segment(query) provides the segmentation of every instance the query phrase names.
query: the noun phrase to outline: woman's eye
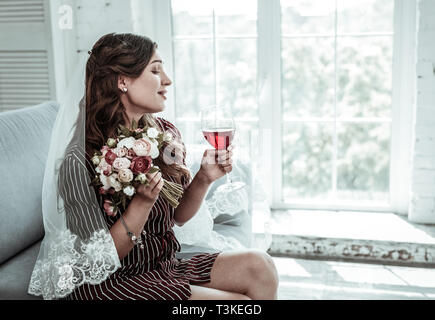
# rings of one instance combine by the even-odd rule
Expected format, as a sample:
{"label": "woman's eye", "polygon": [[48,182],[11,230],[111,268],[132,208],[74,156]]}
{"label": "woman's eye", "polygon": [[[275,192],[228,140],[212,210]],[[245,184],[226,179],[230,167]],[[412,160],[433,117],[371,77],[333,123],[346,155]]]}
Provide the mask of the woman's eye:
{"label": "woman's eye", "polygon": [[153,71],[152,72],[152,73],[157,74],[161,73],[159,72],[161,71],[155,70]]}

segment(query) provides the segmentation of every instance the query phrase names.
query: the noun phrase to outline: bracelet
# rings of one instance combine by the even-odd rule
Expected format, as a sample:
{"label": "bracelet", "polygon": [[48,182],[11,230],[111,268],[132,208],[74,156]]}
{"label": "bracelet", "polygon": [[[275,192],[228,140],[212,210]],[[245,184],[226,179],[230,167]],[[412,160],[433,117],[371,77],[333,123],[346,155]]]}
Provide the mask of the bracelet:
{"label": "bracelet", "polygon": [[120,217],[123,224],[127,232],[128,237],[133,241],[135,245],[136,245],[140,244],[140,248],[143,249],[144,249],[144,246],[141,237],[136,237],[136,235],[128,229],[127,225],[126,224],[124,218],[123,220],[123,216],[121,213]]}

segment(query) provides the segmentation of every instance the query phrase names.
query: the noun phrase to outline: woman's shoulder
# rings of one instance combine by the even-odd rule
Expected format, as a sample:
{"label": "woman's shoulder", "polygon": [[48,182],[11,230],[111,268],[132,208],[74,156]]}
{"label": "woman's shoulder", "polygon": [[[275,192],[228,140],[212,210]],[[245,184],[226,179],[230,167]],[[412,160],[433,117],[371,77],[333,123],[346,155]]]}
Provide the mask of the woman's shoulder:
{"label": "woman's shoulder", "polygon": [[156,117],[156,119],[159,124],[164,131],[168,131],[172,133],[172,134],[181,138],[181,136],[180,132],[176,126],[171,122],[168,120],[161,117]]}
{"label": "woman's shoulder", "polygon": [[86,164],[88,161],[86,158],[85,153],[82,147],[78,145],[71,145],[66,149],[64,157],[60,167],[62,172],[63,171],[72,171],[70,170],[78,171],[87,170],[86,168]]}

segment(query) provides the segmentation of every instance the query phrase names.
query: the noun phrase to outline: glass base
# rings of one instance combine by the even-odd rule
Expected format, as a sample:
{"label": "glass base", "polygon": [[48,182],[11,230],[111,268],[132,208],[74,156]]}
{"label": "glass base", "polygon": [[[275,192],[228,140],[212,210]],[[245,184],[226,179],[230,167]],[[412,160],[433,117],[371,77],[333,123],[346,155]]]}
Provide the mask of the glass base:
{"label": "glass base", "polygon": [[232,192],[242,189],[244,186],[245,188],[246,183],[242,182],[232,182],[230,183],[226,183],[220,186],[215,190],[218,192],[225,192],[223,193]]}

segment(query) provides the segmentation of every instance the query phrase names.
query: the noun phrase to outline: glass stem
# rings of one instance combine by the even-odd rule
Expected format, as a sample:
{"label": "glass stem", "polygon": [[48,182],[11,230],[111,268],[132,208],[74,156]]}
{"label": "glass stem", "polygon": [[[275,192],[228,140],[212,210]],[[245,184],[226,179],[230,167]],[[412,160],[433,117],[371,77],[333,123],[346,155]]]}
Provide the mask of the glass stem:
{"label": "glass stem", "polygon": [[226,177],[227,183],[231,184],[232,183],[232,179],[231,178],[230,173],[226,173]]}

